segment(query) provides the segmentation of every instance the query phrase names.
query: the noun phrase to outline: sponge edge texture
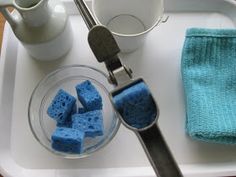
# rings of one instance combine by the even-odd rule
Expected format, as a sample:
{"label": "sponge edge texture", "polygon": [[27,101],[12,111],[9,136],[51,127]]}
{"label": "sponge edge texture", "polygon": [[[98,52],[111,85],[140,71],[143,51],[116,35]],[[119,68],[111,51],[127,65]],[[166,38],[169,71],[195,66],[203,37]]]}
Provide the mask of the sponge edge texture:
{"label": "sponge edge texture", "polygon": [[82,83],[77,85],[76,88],[77,93],[79,101],[80,101],[83,106],[87,111],[100,110],[102,109],[102,99],[100,95],[96,89],[92,84],[90,81],[87,80],[83,82]]}
{"label": "sponge edge texture", "polygon": [[52,148],[55,150],[63,152],[72,153],[82,153],[83,151],[83,145],[84,137],[84,133],[78,130],[70,128],[64,128],[60,127],[62,128],[56,128],[56,129],[52,135],[51,139],[52,141]]}
{"label": "sponge edge texture", "polygon": [[102,136],[103,134],[104,128],[103,123],[102,114],[101,110],[97,110],[93,111],[87,112],[83,114],[74,114],[72,117],[72,128],[85,132],[85,137],[91,137]]}
{"label": "sponge edge texture", "polygon": [[78,109],[78,113],[81,114],[86,113],[88,111],[84,108],[79,107]]}
{"label": "sponge edge texture", "polygon": [[70,114],[65,120],[64,122],[57,122],[56,126],[59,127],[64,127],[71,128],[72,126],[72,121],[71,117],[72,115],[77,113],[77,107],[76,103],[75,103]]}
{"label": "sponge edge texture", "polygon": [[113,101],[118,111],[123,118],[126,123],[131,126],[140,129],[138,128],[143,128],[151,124],[154,120],[157,114],[157,111],[156,106],[150,94],[150,92],[145,83],[141,82],[140,82],[124,90],[113,97]]}
{"label": "sponge edge texture", "polygon": [[55,97],[52,101],[52,102],[47,111],[47,113],[52,119],[56,120],[59,124],[63,124],[70,115],[72,111],[76,101],[76,99],[68,93],[61,89],[57,92],[57,93]]}

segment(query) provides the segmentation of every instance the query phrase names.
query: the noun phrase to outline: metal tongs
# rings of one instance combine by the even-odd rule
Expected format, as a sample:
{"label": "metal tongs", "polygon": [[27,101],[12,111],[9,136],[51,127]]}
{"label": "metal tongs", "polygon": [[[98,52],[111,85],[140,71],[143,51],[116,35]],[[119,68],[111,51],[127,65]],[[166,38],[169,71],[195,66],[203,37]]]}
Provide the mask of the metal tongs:
{"label": "metal tongs", "polygon": [[[82,16],[89,30],[88,39],[89,44],[94,54],[99,62],[104,62],[109,73],[109,79],[110,83],[116,85],[116,89],[110,93],[111,101],[115,94],[121,90],[133,85],[138,82],[144,82],[144,80],[140,78],[135,80],[132,77],[132,70],[123,64],[118,56],[120,50],[111,32],[104,26],[98,24],[87,6],[83,0],[74,0],[76,5]],[[157,120],[159,116],[159,110],[155,101],[153,97],[153,101],[156,107],[156,117],[151,124],[144,128],[138,129],[129,125],[125,122],[121,116],[120,117],[121,121],[126,127],[135,132],[138,137],[153,168],[155,172],[157,177],[181,177],[183,176],[170,151],[157,125]]]}

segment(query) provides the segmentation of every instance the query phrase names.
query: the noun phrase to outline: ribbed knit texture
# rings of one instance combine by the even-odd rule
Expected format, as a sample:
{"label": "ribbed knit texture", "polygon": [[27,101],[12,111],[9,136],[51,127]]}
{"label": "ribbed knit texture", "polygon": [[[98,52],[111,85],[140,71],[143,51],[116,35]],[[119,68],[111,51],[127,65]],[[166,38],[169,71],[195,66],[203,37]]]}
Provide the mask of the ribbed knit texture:
{"label": "ribbed knit texture", "polygon": [[186,124],[186,131],[193,139],[224,144],[236,144],[236,30],[230,29],[203,29],[193,28],[187,30],[185,42],[183,47],[181,68],[186,100],[186,109],[187,113]]}

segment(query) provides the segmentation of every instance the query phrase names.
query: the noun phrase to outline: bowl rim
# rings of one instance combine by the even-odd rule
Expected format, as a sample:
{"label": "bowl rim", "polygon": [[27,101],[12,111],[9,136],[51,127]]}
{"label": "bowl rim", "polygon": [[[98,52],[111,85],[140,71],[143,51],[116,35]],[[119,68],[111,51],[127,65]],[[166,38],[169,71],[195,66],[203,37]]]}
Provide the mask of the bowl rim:
{"label": "bowl rim", "polygon": [[[28,123],[30,127],[31,132],[38,143],[39,143],[46,149],[53,154],[60,156],[67,159],[79,159],[83,158],[88,157],[99,151],[105,147],[106,145],[110,143],[117,133],[120,127],[121,123],[119,116],[112,103],[111,101],[111,106],[113,107],[114,117],[116,117],[117,120],[114,126],[114,130],[111,136],[109,136],[109,139],[100,145],[97,149],[93,151],[88,153],[76,154],[71,153],[66,153],[54,150],[51,148],[42,143],[39,137],[35,131],[31,120],[31,107],[34,96],[36,92],[40,85],[46,81],[49,78],[59,72],[66,69],[73,68],[85,68],[93,70],[100,73],[101,74],[106,78],[108,79],[109,78],[107,74],[104,72],[98,69],[91,66],[85,65],[73,64],[75,65],[68,65],[59,67],[56,69],[52,71],[45,76],[38,82],[33,91],[31,94],[28,106]],[[109,96],[109,91],[107,90],[105,86],[104,87],[104,91],[108,93],[108,98]]]}

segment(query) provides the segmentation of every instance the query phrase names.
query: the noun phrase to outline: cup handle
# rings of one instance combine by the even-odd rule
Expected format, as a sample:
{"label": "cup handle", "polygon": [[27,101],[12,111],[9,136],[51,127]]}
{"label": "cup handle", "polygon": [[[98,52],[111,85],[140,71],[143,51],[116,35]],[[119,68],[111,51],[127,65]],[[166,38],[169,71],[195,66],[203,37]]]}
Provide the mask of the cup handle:
{"label": "cup handle", "polygon": [[162,23],[166,23],[168,21],[169,17],[168,15],[163,15],[162,19],[161,20]]}
{"label": "cup handle", "polygon": [[15,8],[13,1],[14,0],[1,0],[0,3],[0,11],[2,14],[13,28],[14,27],[17,25],[17,21],[12,15],[7,8],[7,7],[11,7]]}

